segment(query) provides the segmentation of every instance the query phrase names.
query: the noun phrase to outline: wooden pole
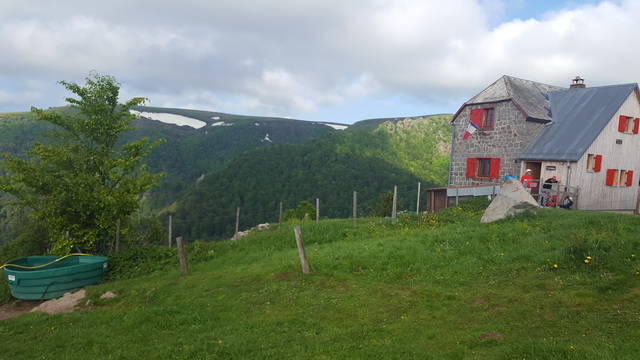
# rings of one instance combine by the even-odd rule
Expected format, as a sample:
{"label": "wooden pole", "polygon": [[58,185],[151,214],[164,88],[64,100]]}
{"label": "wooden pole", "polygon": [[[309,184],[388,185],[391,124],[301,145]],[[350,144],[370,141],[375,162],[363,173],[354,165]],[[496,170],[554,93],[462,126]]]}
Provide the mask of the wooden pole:
{"label": "wooden pole", "polygon": [[301,230],[299,226],[294,227],[294,231],[300,259],[301,263],[302,271],[304,275],[308,275],[310,274],[310,270],[308,262],[306,256],[303,239],[301,232]]}
{"label": "wooden pole", "polygon": [[168,235],[168,247],[171,248],[172,246],[172,216],[170,213],[169,218]]}
{"label": "wooden pole", "polygon": [[235,234],[238,234],[239,230],[239,226],[240,212],[240,208],[238,205],[237,210],[236,219]]}
{"label": "wooden pole", "polygon": [[357,193],[355,190],[353,193],[353,224],[354,228],[356,226],[357,212]]}
{"label": "wooden pole", "polygon": [[183,238],[181,237],[177,237],[176,239],[176,243],[178,250],[179,260],[181,269],[183,274],[185,275],[189,275],[187,267],[185,252],[184,247]]}
{"label": "wooden pole", "polygon": [[279,207],[279,231],[283,230],[282,229],[282,225],[283,211],[283,202],[280,202]]}
{"label": "wooden pole", "polygon": [[120,248],[120,235],[121,221],[119,218],[116,223],[115,245],[115,252],[118,252]]}
{"label": "wooden pole", "polygon": [[397,186],[394,186],[393,200],[392,209],[392,220],[394,223],[397,219]]}
{"label": "wooden pole", "polygon": [[316,198],[316,223],[320,222],[319,221],[320,215],[320,199],[318,198]]}
{"label": "wooden pole", "polygon": [[420,214],[419,213],[420,203],[421,187],[421,183],[419,182],[418,182],[418,191],[417,198],[416,215]]}

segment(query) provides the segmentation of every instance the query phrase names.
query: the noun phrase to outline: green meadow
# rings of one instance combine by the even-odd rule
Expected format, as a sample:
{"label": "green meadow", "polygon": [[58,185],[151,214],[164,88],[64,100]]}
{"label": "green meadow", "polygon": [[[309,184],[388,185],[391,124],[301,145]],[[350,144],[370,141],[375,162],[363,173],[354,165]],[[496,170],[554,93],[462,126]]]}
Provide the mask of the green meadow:
{"label": "green meadow", "polygon": [[[329,220],[286,223],[233,242],[196,242],[186,247],[190,276],[181,274],[175,249],[143,247],[124,251],[111,257],[109,275],[104,283],[88,288],[90,306],[83,301],[75,312],[53,315],[30,313],[0,322],[2,359],[424,359],[637,359],[640,352],[640,236],[640,216],[540,208],[537,215],[527,214],[489,224],[481,224],[482,202],[468,202],[435,214],[403,215],[394,223],[389,219],[359,219],[355,228],[350,220]],[[302,275],[293,228],[300,225],[312,274]],[[109,290],[117,292],[117,298],[100,300],[99,296]]]}

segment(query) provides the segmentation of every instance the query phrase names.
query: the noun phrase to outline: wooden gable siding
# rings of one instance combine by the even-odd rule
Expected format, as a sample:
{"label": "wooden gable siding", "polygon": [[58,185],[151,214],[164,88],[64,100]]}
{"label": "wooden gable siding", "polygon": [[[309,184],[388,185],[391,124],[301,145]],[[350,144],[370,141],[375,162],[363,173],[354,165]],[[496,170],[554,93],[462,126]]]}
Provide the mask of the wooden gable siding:
{"label": "wooden gable siding", "polygon": [[[640,174],[640,134],[633,134],[633,125],[630,133],[623,133],[619,131],[619,121],[620,115],[629,116],[634,118],[640,118],[640,102],[635,92],[630,95],[582,157],[577,161],[575,169],[572,173],[572,186],[579,186],[581,190],[580,195],[579,209],[586,210],[635,210],[638,191],[638,182]],[[607,169],[615,169],[633,171],[633,178],[631,186],[606,186]],[[587,170],[588,154],[602,155],[601,168],[599,172]],[[618,144],[617,140],[621,140],[622,144]]]}
{"label": "wooden gable siding", "polygon": [[[453,123],[453,138],[451,160],[451,168],[449,182],[449,186],[464,186],[485,185],[493,183],[502,183],[502,178],[504,174],[511,170],[519,176],[520,164],[515,162],[524,149],[541,130],[544,125],[527,121],[521,110],[511,101],[501,101],[492,103],[470,105],[461,110]],[[495,158],[500,158],[500,175],[498,179],[476,179],[467,177],[467,159],[476,157]],[[478,130],[466,140],[462,139],[469,123],[471,110],[487,107],[492,107],[496,110],[494,114],[495,124],[492,130]]]}

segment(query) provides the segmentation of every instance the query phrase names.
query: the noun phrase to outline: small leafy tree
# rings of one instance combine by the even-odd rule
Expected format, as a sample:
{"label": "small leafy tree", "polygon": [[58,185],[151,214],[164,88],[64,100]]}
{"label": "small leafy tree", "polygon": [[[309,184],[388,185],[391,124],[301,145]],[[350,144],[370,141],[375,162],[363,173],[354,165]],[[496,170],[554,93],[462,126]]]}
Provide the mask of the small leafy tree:
{"label": "small leafy tree", "polygon": [[296,209],[290,209],[285,212],[284,216],[284,221],[297,220],[308,220],[312,218],[315,214],[316,210],[310,203],[306,201],[302,201],[297,205]]}
{"label": "small leafy tree", "polygon": [[[370,207],[369,212],[369,216],[374,217],[388,217],[392,215],[393,205],[393,191],[389,191],[379,196],[378,201]],[[402,206],[398,203],[397,206],[399,208]]]}
{"label": "small leafy tree", "polygon": [[140,194],[154,186],[162,174],[151,174],[143,159],[159,142],[150,143],[148,137],[119,145],[119,134],[132,129],[131,122],[137,117],[128,110],[133,106],[144,104],[145,98],[136,97],[123,104],[118,103],[120,84],[112,77],[99,75],[93,71],[82,86],[72,82],[59,81],[65,88],[79,97],[66,99],[69,106],[63,110],[47,111],[35,108],[30,109],[40,120],[56,125],[56,130],[46,134],[43,141],[34,142],[33,147],[22,156],[3,154],[5,175],[0,181],[0,189],[14,195],[19,206],[33,210],[33,217],[43,223],[50,236],[54,253],[64,254],[75,248],[93,250],[96,241],[114,233],[117,220],[125,218],[137,210],[140,204]]}

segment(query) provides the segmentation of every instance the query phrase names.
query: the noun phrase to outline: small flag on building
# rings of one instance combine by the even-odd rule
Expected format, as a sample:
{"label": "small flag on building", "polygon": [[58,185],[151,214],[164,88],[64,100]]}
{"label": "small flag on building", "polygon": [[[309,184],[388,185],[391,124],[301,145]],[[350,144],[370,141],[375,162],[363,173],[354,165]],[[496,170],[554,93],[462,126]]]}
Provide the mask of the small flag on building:
{"label": "small flag on building", "polygon": [[471,111],[469,124],[463,137],[463,140],[467,140],[476,130],[482,126],[483,114],[483,110],[481,109],[475,109]]}

